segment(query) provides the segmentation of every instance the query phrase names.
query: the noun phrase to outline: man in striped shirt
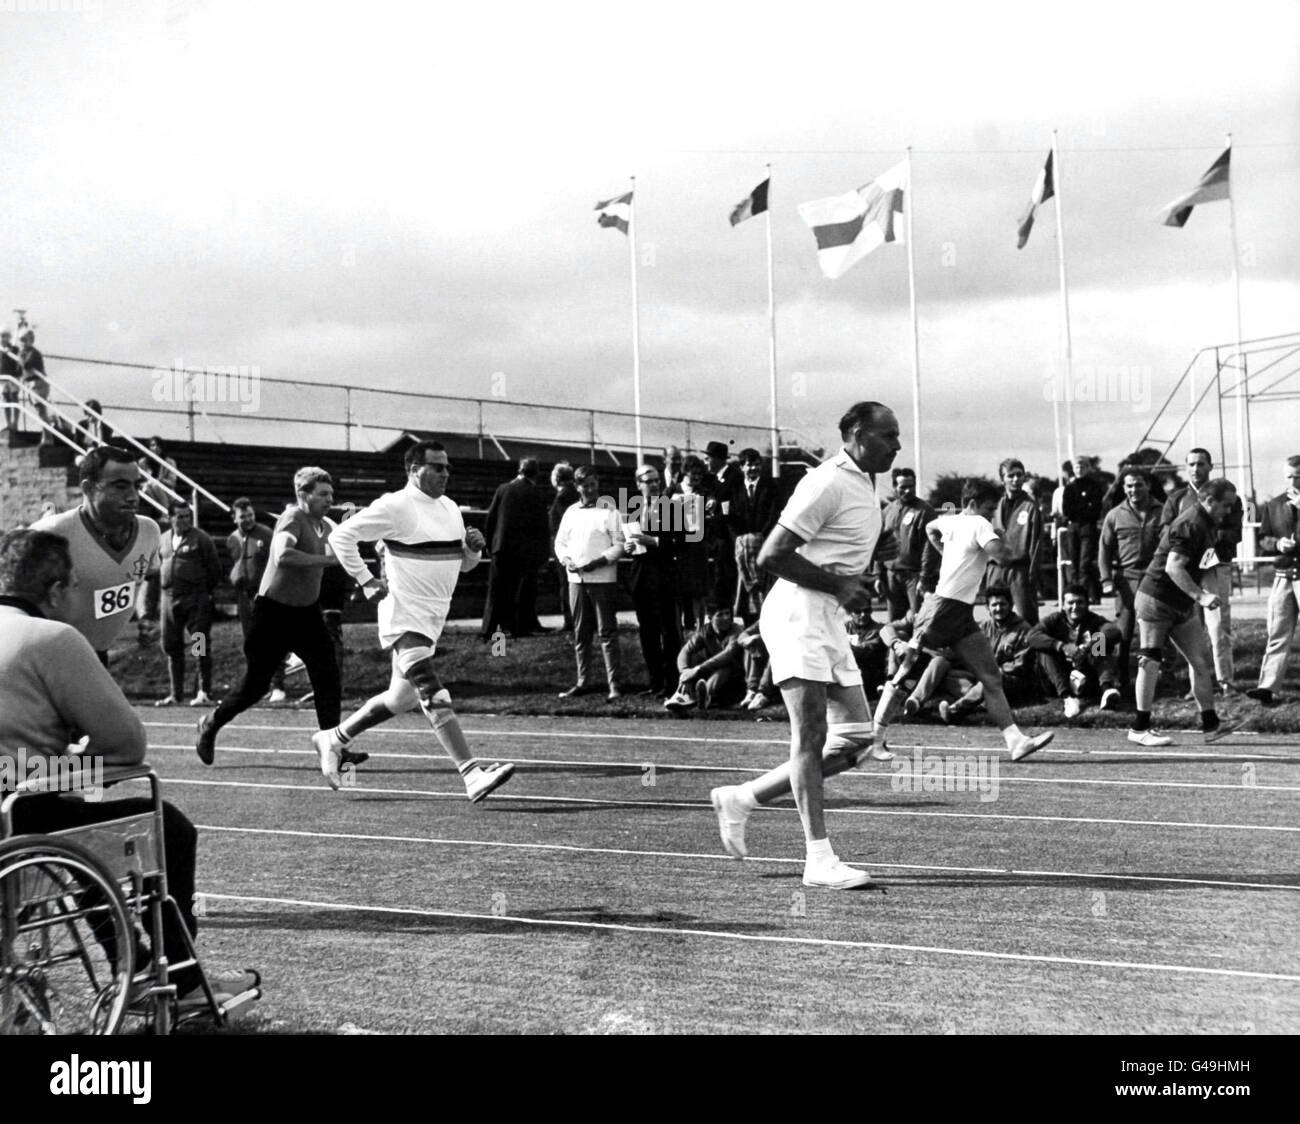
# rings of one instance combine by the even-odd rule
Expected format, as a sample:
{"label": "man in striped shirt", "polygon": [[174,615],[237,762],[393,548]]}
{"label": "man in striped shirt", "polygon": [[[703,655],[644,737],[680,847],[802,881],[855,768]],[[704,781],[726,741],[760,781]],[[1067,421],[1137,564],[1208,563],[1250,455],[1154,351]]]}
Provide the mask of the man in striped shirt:
{"label": "man in striped shirt", "polygon": [[[460,575],[479,565],[486,543],[481,531],[466,528],[459,508],[444,495],[451,467],[443,444],[428,440],[415,443],[406,453],[407,487],[385,495],[331,532],[329,543],[347,573],[359,583],[368,599],[380,598],[378,614],[380,646],[392,654],[393,673],[388,690],[368,701],[339,725],[313,735],[323,774],[334,789],[339,788],[346,747],[364,731],[418,705],[425,714],[439,743],[456,764],[471,802],[479,802],[510,778],[514,771],[512,763],[478,762],[470,749],[451,704],[451,698],[434,668],[434,652],[449,613],[451,598]],[[360,542],[383,543],[386,577],[375,577],[359,554]]]}

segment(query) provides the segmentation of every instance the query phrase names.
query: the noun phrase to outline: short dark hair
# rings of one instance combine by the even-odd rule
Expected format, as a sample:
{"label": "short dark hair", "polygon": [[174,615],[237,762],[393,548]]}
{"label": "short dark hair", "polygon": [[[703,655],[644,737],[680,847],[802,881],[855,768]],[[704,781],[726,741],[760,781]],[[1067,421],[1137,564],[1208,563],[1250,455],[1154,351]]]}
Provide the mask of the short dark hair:
{"label": "short dark hair", "polygon": [[172,499],[168,504],[168,515],[174,515],[181,511],[187,512],[191,512],[190,504],[186,501],[182,499]]}
{"label": "short dark hair", "polygon": [[446,451],[444,446],[441,442],[430,439],[418,441],[408,448],[404,456],[404,468],[408,475],[414,466],[425,463],[425,454],[430,451]]}
{"label": "short dark hair", "polygon": [[1085,585],[1078,583],[1072,583],[1064,588],[1062,592],[1062,600],[1066,596],[1078,596],[1082,597],[1086,600],[1090,600],[1088,591]]}
{"label": "short dark hair", "polygon": [[552,486],[557,488],[566,483],[573,481],[574,477],[574,470],[571,464],[566,461],[561,461],[554,464],[551,474],[551,482]]}
{"label": "short dark hair", "polygon": [[599,476],[599,471],[596,465],[592,464],[585,464],[578,467],[574,470],[574,478],[575,482],[579,482],[593,476]]}
{"label": "short dark hair", "polygon": [[985,479],[975,477],[968,479],[963,483],[961,493],[961,501],[963,508],[973,503],[978,506],[991,502],[997,502],[1000,498],[1001,494],[998,488]]}
{"label": "short dark hair", "polygon": [[1211,453],[1207,449],[1200,447],[1196,447],[1189,450],[1187,455],[1188,459],[1197,454],[1204,455],[1212,468],[1214,463]]}
{"label": "short dark hair", "polygon": [[1217,478],[1208,481],[1200,491],[1201,497],[1216,501],[1220,501],[1226,498],[1229,493],[1236,494],[1236,486],[1230,481],[1225,478]]}
{"label": "short dark hair", "polygon": [[107,464],[136,464],[137,454],[116,446],[100,445],[89,451],[82,460],[77,474],[81,485],[98,483]]}
{"label": "short dark hair", "polygon": [[1147,473],[1141,469],[1136,467],[1131,466],[1124,469],[1121,475],[1121,483],[1128,477],[1132,476],[1137,480],[1142,483],[1150,490],[1151,488],[1151,480]]}
{"label": "short dark hair", "polygon": [[527,478],[531,479],[537,476],[539,469],[539,463],[536,457],[524,457],[519,462],[518,473]]}
{"label": "short dark hair", "polygon": [[996,597],[1004,598],[1009,601],[1013,600],[1011,591],[1009,587],[1005,585],[991,585],[986,587],[985,596],[986,602]]}
{"label": "short dark hair", "polygon": [[233,509],[252,509],[254,505],[249,497],[245,496],[241,496],[233,501],[232,506]]}
{"label": "short dark hair", "polygon": [[761,465],[763,461],[763,456],[759,451],[751,447],[746,447],[740,451],[738,458],[741,465],[753,463],[757,463]]}
{"label": "short dark hair", "polygon": [[911,477],[914,481],[916,477],[915,471],[908,467],[899,467],[893,469],[891,473],[891,481],[895,486],[901,477]]}
{"label": "short dark hair", "polygon": [[37,602],[44,601],[50,587],[62,581],[67,581],[72,571],[68,540],[63,536],[49,532],[26,529],[9,531],[0,538],[0,595],[18,596]]}
{"label": "short dark hair", "polygon": [[[1025,470],[1025,465],[1021,460],[1015,457],[1006,457],[999,465],[998,471],[1000,479],[1004,478],[1007,472],[1013,469],[1018,469],[1023,473]],[[1070,461],[1065,463],[1070,466]]]}
{"label": "short dark hair", "polygon": [[886,412],[891,412],[889,408],[878,402],[872,401],[862,401],[851,406],[841,418],[839,424],[841,438],[846,439],[862,425],[874,425],[879,418]]}

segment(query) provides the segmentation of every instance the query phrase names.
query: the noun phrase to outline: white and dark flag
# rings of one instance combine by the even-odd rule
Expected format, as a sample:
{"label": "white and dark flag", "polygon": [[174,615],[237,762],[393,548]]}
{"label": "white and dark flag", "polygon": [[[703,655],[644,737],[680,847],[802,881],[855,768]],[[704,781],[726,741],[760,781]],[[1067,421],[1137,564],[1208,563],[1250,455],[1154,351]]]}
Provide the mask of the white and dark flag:
{"label": "white and dark flag", "polygon": [[1035,182],[1028,208],[1020,221],[1018,230],[1017,249],[1024,248],[1034,224],[1037,206],[1054,197],[1053,153],[1049,151],[1046,161]]}
{"label": "white and dark flag", "polygon": [[768,194],[770,182],[770,177],[756,187],[751,194],[734,207],[730,215],[730,222],[733,227],[744,221],[768,210]]}
{"label": "white and dark flag", "polygon": [[631,209],[633,198],[633,192],[629,191],[623,195],[597,203],[595,209],[599,213],[598,222],[601,227],[615,227],[623,233],[628,234],[631,217]]}
{"label": "white and dark flag", "polygon": [[1194,189],[1170,203],[1159,212],[1160,221],[1167,226],[1184,227],[1195,205],[1229,198],[1229,171],[1231,148],[1222,153],[1204,174]]}
{"label": "white and dark flag", "polygon": [[908,164],[905,160],[860,189],[842,195],[808,202],[798,207],[801,218],[812,229],[817,241],[819,265],[827,278],[836,279],[877,247],[887,242],[904,241],[903,216],[906,196],[909,190]]}

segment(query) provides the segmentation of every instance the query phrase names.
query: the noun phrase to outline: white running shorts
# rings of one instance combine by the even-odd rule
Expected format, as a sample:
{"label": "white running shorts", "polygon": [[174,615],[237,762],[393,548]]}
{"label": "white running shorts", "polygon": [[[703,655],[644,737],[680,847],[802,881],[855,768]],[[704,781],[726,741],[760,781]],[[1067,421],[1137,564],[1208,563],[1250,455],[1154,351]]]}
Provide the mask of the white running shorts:
{"label": "white running shorts", "polygon": [[773,679],[777,685],[792,677],[844,686],[858,686],[864,682],[852,651],[846,627],[847,616],[833,595],[810,590],[780,578],[764,601],[760,617],[760,633],[768,651]]}

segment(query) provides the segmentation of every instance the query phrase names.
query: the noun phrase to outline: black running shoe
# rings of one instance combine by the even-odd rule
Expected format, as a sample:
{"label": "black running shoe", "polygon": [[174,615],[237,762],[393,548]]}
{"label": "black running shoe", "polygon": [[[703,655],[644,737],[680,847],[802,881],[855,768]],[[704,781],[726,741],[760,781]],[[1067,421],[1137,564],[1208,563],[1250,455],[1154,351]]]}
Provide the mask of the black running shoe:
{"label": "black running shoe", "polygon": [[197,727],[196,753],[202,763],[206,766],[211,766],[214,762],[217,732],[213,720],[213,714],[208,714],[199,720]]}

